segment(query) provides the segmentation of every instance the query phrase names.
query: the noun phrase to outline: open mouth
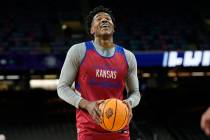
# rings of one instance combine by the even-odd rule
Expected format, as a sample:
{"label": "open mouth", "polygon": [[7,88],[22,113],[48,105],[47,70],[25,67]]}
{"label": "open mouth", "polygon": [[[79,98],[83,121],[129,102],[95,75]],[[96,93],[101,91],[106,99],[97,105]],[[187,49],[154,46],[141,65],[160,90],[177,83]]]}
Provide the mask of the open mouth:
{"label": "open mouth", "polygon": [[103,24],[99,27],[104,28],[109,28],[109,25],[107,24]]}

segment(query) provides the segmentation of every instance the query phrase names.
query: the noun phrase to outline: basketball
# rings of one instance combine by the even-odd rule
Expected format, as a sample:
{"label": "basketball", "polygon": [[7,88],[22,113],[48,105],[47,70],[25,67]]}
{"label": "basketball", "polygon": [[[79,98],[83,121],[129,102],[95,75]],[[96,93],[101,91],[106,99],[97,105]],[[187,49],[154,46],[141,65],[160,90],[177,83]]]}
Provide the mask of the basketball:
{"label": "basketball", "polygon": [[102,121],[100,125],[102,128],[108,131],[118,131],[122,129],[128,124],[129,116],[129,110],[126,104],[124,104],[121,100],[112,98],[113,99],[108,99],[104,102],[98,106],[101,111],[101,121]]}

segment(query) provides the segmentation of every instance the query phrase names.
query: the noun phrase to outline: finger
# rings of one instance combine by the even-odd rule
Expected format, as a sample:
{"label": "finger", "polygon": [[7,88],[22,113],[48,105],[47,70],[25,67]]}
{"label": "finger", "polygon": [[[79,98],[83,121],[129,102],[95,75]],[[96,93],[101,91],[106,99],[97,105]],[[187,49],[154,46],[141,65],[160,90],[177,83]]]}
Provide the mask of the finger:
{"label": "finger", "polygon": [[101,120],[99,117],[96,117],[95,120],[98,125],[100,125],[102,121]]}
{"label": "finger", "polygon": [[132,116],[132,112],[129,111],[129,112],[128,125],[129,125],[131,121],[133,114]]}
{"label": "finger", "polygon": [[130,114],[128,115],[132,116],[132,110],[131,106],[128,102],[124,100],[123,102],[127,105],[128,109]]}
{"label": "finger", "polygon": [[129,116],[128,124],[130,124],[130,122],[133,116],[131,112]]}
{"label": "finger", "polygon": [[96,124],[100,124],[101,123],[101,119],[100,116],[97,115],[96,110],[95,113],[94,112],[92,117],[93,119],[96,123]]}
{"label": "finger", "polygon": [[129,120],[128,122],[129,124],[133,116],[132,109],[129,103],[125,101],[126,106],[127,105],[129,113]]}
{"label": "finger", "polygon": [[127,106],[130,111],[132,109],[130,104],[125,100],[123,100],[123,104],[124,102]]}
{"label": "finger", "polygon": [[124,102],[128,108],[129,113],[128,124],[129,125],[132,118],[133,117],[131,105],[125,100],[123,100],[123,104]]}
{"label": "finger", "polygon": [[96,112],[97,116],[99,116],[100,118],[101,114],[101,109],[100,111],[99,106],[95,106],[94,111]]}
{"label": "finger", "polygon": [[104,102],[106,101],[104,100],[99,100],[95,102],[97,103],[95,104],[99,105]]}
{"label": "finger", "polygon": [[95,108],[94,111],[95,111],[95,115],[96,119],[101,120],[101,111],[97,108]]}
{"label": "finger", "polygon": [[99,125],[101,122],[98,118],[97,116],[93,116],[93,121],[94,119],[95,123]]}

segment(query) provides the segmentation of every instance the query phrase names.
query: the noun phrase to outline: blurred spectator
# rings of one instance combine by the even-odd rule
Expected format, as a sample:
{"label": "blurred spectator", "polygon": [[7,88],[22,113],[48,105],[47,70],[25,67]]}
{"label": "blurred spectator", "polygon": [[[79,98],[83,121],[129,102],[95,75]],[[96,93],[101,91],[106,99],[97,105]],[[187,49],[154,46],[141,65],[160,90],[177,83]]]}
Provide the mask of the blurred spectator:
{"label": "blurred spectator", "polygon": [[203,113],[201,120],[201,127],[204,131],[206,134],[206,135],[210,136],[210,106],[205,113]]}
{"label": "blurred spectator", "polygon": [[1,134],[0,135],[0,140],[6,140],[6,139],[5,135]]}

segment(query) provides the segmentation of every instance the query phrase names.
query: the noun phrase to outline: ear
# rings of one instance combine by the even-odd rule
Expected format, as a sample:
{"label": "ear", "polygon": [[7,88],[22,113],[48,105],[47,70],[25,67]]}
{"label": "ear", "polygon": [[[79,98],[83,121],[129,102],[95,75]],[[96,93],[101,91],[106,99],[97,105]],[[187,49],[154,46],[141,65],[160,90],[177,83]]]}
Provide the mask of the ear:
{"label": "ear", "polygon": [[91,36],[92,35],[95,33],[94,28],[91,27],[90,32]]}

